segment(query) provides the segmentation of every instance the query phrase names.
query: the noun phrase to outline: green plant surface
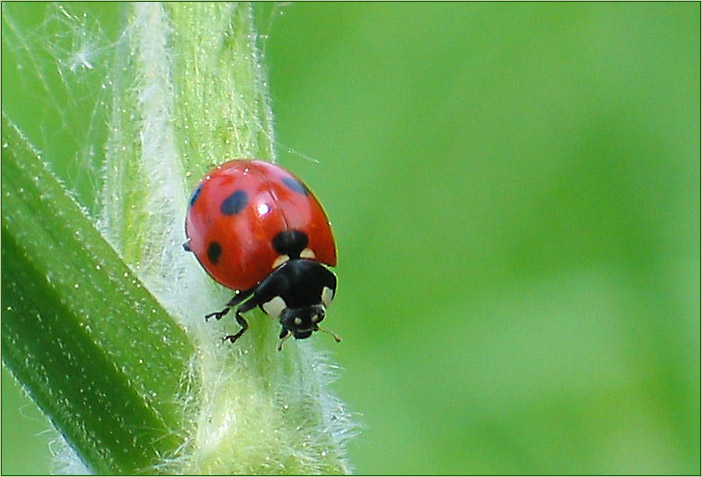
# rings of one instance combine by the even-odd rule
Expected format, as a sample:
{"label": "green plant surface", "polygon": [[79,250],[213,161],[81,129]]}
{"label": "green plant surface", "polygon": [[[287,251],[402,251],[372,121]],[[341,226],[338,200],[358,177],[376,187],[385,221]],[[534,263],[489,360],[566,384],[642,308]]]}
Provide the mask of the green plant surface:
{"label": "green plant surface", "polygon": [[88,465],[100,473],[150,473],[164,455],[173,454],[183,443],[186,430],[181,427],[186,417],[173,397],[179,392],[193,350],[182,331],[126,266],[42,162],[41,157],[3,117],[2,152],[2,332],[3,362],[10,367],[37,403],[79,451]]}
{"label": "green plant surface", "polygon": [[[30,162],[20,153],[10,124],[3,125],[3,191],[3,296],[3,361],[73,447],[86,468],[60,467],[61,472],[204,474],[334,474],[350,472],[343,444],[353,432],[344,405],[327,390],[333,371],[328,359],[307,343],[294,343],[278,353],[278,326],[257,312],[247,333],[232,347],[221,341],[228,332],[226,322],[205,324],[202,316],[227,302],[232,294],[208,279],[194,257],[183,248],[183,223],[188,193],[206,169],[226,158],[253,156],[272,160],[272,123],[250,3],[135,3],[123,5],[123,31],[113,43],[100,37],[106,57],[100,87],[111,91],[95,109],[95,128],[106,128],[107,142],[100,144],[101,133],[82,138],[104,153],[98,218],[89,219],[50,173],[39,174],[43,163],[35,152]],[[72,27],[99,28],[86,20],[85,6],[48,4],[45,11],[68,18]],[[157,309],[142,300],[103,291],[122,289],[112,274],[133,280],[143,294],[150,292],[164,306]],[[90,53],[84,53],[78,63],[58,64],[60,85],[77,94],[74,84],[64,78],[76,68],[94,69]],[[33,54],[26,42],[33,39],[15,23],[21,16],[8,15],[6,22],[14,36],[8,43],[18,51]],[[34,333],[56,335],[50,347],[28,333],[31,318],[43,324]],[[34,68],[44,84],[54,71],[35,68],[32,59],[17,64]],[[89,242],[68,243],[90,234],[100,239],[101,249]],[[61,106],[50,103],[49,112],[64,117]],[[193,108],[205,95],[208,99],[207,110]],[[70,223],[76,213],[82,220],[80,231]],[[81,161],[90,160],[83,147],[75,152]],[[69,33],[78,41],[86,41],[80,29]],[[71,461],[71,453],[62,451],[58,460]],[[63,302],[71,309],[51,311]],[[175,331],[180,341],[170,349]],[[165,319],[170,327],[163,332],[160,325]],[[69,119],[56,126],[71,128]],[[45,282],[57,288],[44,292]],[[31,150],[25,137],[21,147]],[[92,323],[104,319],[103,328]]]}
{"label": "green plant surface", "polygon": [[[344,370],[333,388],[359,417],[362,434],[349,444],[350,460],[360,474],[700,474],[700,4],[694,3],[437,3],[256,4],[261,32],[267,36],[264,56],[275,118],[277,161],[301,176],[322,201],[332,221],[339,248],[339,291],[324,323],[345,339],[339,346],[316,336],[315,345],[328,350]],[[100,79],[111,76],[95,54],[92,68],[57,75],[56,59],[74,58],[69,47],[45,54],[38,45],[54,31],[82,31],[42,7],[32,6],[11,15],[19,31],[30,32],[26,51],[3,22],[3,106],[64,181],[74,186],[83,205],[94,211],[101,176],[84,173],[102,165],[98,146],[94,165],[62,138],[85,134],[96,143],[111,119],[100,116]],[[36,414],[3,380],[3,471],[47,473],[46,439],[35,436]],[[89,19],[99,20],[101,35],[79,35],[117,41],[115,5],[86,7]],[[215,309],[227,294],[214,291],[207,299]],[[266,336],[263,318],[251,321]],[[62,147],[66,154],[47,154]]]}

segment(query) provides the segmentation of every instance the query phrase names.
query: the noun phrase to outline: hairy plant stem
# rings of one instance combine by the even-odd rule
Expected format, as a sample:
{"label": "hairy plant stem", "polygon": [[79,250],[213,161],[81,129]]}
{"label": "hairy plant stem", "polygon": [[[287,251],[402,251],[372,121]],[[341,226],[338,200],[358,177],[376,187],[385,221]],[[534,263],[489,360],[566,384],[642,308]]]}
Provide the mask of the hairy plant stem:
{"label": "hairy plant stem", "polygon": [[[354,433],[343,404],[327,390],[335,369],[313,346],[314,338],[302,342],[288,341],[281,352],[277,352],[279,325],[258,312],[249,312],[249,331],[233,345],[220,339],[239,328],[232,318],[206,324],[202,316],[223,306],[234,292],[217,285],[182,247],[188,193],[208,168],[230,159],[249,157],[274,160],[272,116],[250,3],[135,3],[126,5],[126,26],[118,41],[100,52],[114,51],[115,64],[103,85],[113,93],[99,223],[95,225],[47,167],[47,162],[3,113],[2,176],[2,332],[3,360],[65,439],[65,452],[57,460],[78,462],[84,467],[71,467],[66,471],[114,474],[328,474],[349,473],[343,443]],[[60,13],[74,20],[78,18],[59,6]]]}
{"label": "hairy plant stem", "polygon": [[163,471],[190,473],[344,473],[349,471],[342,444],[351,431],[343,405],[325,389],[333,376],[325,359],[307,343],[289,343],[282,352],[276,352],[277,325],[264,316],[251,316],[249,331],[234,345],[221,343],[220,338],[238,328],[233,319],[205,324],[201,316],[222,306],[233,293],[213,283],[181,245],[184,240],[183,223],[188,191],[211,166],[230,159],[252,157],[273,160],[272,116],[250,4],[196,3],[133,4],[126,41],[121,48],[108,157],[103,227],[105,234],[156,296],[187,331],[199,350],[192,360],[188,395],[191,435],[178,456],[163,463]]}

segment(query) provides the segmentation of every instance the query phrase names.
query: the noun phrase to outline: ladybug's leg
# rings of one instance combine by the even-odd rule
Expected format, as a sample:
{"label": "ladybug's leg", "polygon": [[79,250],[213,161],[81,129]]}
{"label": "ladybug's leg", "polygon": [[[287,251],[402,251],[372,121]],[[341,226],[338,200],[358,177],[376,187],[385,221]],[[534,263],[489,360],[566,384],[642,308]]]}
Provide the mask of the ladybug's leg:
{"label": "ladybug's leg", "polygon": [[242,313],[250,310],[257,306],[257,304],[250,301],[244,304],[236,310],[235,316],[237,321],[242,328],[236,334],[232,335],[224,336],[223,341],[229,340],[233,344],[248,328],[248,322],[243,318]]}
{"label": "ladybug's leg", "polygon": [[283,343],[293,335],[288,331],[289,330],[283,329],[279,336],[280,340],[276,350],[281,351],[282,349]]}
{"label": "ladybug's leg", "polygon": [[235,307],[250,296],[254,291],[255,287],[247,290],[239,291],[226,305],[221,311],[210,313],[204,316],[206,322],[212,317],[214,317],[219,320],[228,313],[231,309]]}

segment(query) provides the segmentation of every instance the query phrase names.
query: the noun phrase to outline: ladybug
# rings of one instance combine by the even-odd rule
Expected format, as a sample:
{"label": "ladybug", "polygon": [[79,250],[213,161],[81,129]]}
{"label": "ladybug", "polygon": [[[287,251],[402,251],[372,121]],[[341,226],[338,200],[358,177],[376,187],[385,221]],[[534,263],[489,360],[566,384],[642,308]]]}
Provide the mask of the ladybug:
{"label": "ladybug", "polygon": [[341,339],[333,333],[319,327],[335,294],[337,282],[336,276],[329,268],[337,263],[336,246],[329,222],[321,205],[305,184],[287,170],[269,162],[248,159],[228,161],[209,171],[196,187],[189,200],[185,225],[186,238],[185,250],[193,253],[206,272],[219,283],[237,292],[222,310],[206,315],[205,320],[214,317],[219,320],[232,309],[241,328],[237,333],[223,338],[233,343],[247,330],[248,324],[242,314],[258,306],[268,315],[278,320],[282,326],[278,348],[291,336],[297,339],[307,338],[315,331],[328,332],[338,343]]}

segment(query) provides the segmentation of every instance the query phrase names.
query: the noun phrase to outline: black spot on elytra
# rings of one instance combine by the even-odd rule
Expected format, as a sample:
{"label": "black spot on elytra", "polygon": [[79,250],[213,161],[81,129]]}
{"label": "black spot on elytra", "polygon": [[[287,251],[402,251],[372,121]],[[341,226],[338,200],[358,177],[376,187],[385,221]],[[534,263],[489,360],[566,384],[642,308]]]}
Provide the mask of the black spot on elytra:
{"label": "black spot on elytra", "polygon": [[208,258],[211,263],[216,265],[221,254],[222,250],[221,246],[218,242],[214,241],[209,244],[207,252]]}
{"label": "black spot on elytra", "polygon": [[308,244],[308,237],[304,232],[297,230],[287,230],[279,233],[273,238],[272,243],[273,248],[281,255],[286,255],[293,259],[299,258],[300,254]]}
{"label": "black spot on elytra", "polygon": [[189,204],[191,208],[192,207],[201,193],[204,184],[200,184],[195,190],[191,196]]}
{"label": "black spot on elytra", "polygon": [[225,215],[233,215],[239,213],[245,207],[248,202],[248,197],[246,193],[242,190],[237,190],[221,202],[220,209],[221,213]]}
{"label": "black spot on elytra", "polygon": [[289,189],[293,191],[304,195],[308,195],[308,190],[303,184],[291,177],[282,177],[282,181]]}

